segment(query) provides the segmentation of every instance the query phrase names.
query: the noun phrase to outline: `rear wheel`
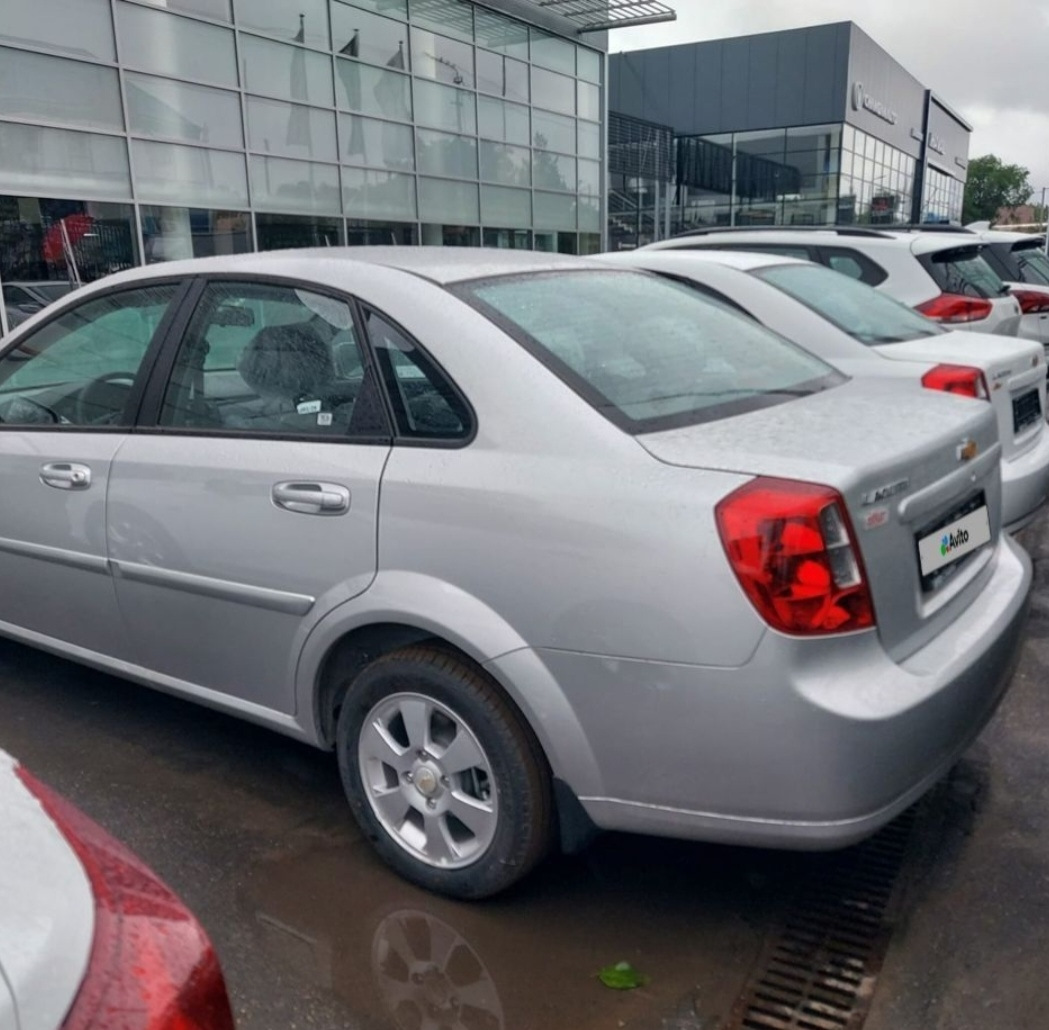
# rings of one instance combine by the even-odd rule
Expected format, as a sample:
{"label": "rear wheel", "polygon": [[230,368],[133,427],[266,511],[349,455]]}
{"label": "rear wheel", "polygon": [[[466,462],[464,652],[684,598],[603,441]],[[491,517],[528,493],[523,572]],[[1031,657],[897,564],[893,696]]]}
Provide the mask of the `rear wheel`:
{"label": "rear wheel", "polygon": [[551,834],[550,778],[541,752],[529,728],[491,680],[459,658],[435,647],[413,646],[382,657],[364,670],[352,684],[340,714],[337,729],[337,749],[343,785],[357,821],[380,855],[404,877],[433,891],[460,898],[480,898],[500,892],[524,876],[546,852]]}

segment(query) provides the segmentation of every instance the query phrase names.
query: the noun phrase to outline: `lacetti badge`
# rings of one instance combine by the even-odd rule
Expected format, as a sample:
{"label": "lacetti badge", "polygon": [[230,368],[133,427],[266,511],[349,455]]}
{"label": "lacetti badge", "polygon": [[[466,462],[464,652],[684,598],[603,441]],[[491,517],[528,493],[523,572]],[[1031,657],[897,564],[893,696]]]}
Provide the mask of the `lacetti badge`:
{"label": "lacetti badge", "polygon": [[966,529],[959,529],[957,532],[944,534],[941,539],[940,546],[940,551],[941,557],[945,557],[956,549],[968,543],[970,538],[969,533]]}
{"label": "lacetti badge", "polygon": [[852,93],[852,105],[855,110],[864,109],[890,124],[895,125],[898,120],[898,115],[895,109],[872,97],[867,93],[862,83],[857,81],[853,84]]}

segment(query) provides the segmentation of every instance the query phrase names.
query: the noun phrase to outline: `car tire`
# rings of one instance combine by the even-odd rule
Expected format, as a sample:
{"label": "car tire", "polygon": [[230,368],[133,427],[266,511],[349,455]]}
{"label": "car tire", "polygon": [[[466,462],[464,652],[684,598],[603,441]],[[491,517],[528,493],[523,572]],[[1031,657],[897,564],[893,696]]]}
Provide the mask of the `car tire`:
{"label": "car tire", "polygon": [[527,724],[494,682],[475,666],[439,647],[417,645],[393,652],[368,665],[350,685],[337,721],[336,746],[342,783],[357,822],[382,858],[404,878],[431,891],[461,899],[478,899],[496,894],[523,878],[547,852],[552,832],[552,800],[549,771],[541,749]]}

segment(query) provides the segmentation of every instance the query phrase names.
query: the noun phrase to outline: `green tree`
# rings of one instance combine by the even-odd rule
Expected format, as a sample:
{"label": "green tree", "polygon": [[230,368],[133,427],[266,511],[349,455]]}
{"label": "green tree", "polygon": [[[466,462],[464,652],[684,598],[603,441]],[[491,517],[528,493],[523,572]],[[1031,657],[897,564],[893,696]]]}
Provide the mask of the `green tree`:
{"label": "green tree", "polygon": [[963,203],[963,224],[975,221],[994,221],[1000,208],[1016,207],[1027,202],[1032,192],[1028,169],[1019,165],[1005,164],[996,156],[990,154],[972,159],[969,163]]}

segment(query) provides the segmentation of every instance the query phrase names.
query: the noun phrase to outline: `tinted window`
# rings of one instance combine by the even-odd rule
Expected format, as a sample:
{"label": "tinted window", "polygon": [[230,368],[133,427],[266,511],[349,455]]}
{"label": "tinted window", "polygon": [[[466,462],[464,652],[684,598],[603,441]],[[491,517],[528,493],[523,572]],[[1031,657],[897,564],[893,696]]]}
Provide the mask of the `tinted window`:
{"label": "tinted window", "polygon": [[362,427],[358,409],[368,381],[350,306],[344,301],[292,287],[224,282],[209,284],[184,339],[166,391],[160,422],[165,426],[188,429],[331,436],[378,431],[371,414]]}
{"label": "tinted window", "polygon": [[877,286],[888,278],[886,271],[866,256],[857,251],[845,248],[821,247],[820,252],[823,263],[835,271],[861,281],[870,286]]}
{"label": "tinted window", "polygon": [[630,431],[639,432],[704,421],[774,404],[839,382],[842,378],[823,362],[754,323],[680,284],[640,273],[587,271],[567,274],[542,274],[465,284],[458,292],[514,335],[606,417]]}
{"label": "tinted window", "polygon": [[106,295],[73,307],[29,335],[0,359],[0,424],[56,424],[76,426],[128,426],[127,403],[150,344],[176,292],[175,285],[162,285]]}
{"label": "tinted window", "polygon": [[829,269],[814,265],[781,265],[754,270],[753,274],[793,297],[863,344],[895,343],[938,334],[941,329],[910,308],[856,280],[843,277]]}
{"label": "tinted window", "polygon": [[1021,282],[1040,285],[1049,285],[1049,259],[1042,250],[1041,245],[1036,243],[1014,246],[1012,256]]}
{"label": "tinted window", "polygon": [[987,298],[999,297],[1005,293],[1004,283],[982,257],[976,248],[958,248],[927,255],[921,255],[919,259],[941,290],[946,293]]}
{"label": "tinted window", "polygon": [[365,315],[365,323],[394,412],[399,435],[410,438],[460,440],[470,436],[472,425],[468,408],[447,377],[409,337],[378,312],[367,308]]}

